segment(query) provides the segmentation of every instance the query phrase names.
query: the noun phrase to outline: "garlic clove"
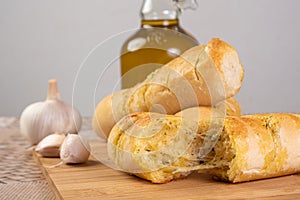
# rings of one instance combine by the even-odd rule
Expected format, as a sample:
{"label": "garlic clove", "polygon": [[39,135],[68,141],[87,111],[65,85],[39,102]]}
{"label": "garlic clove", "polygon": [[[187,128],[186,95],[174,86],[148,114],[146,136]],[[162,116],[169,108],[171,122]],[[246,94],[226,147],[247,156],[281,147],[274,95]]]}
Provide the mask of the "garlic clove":
{"label": "garlic clove", "polygon": [[40,142],[43,138],[55,132],[70,133],[76,133],[80,130],[82,122],[82,118],[80,114],[77,110],[60,99],[60,96],[57,87],[57,80],[48,80],[48,92],[47,101],[34,103],[26,107],[22,113],[20,119],[20,130],[22,134],[26,136],[31,144],[36,144]]}
{"label": "garlic clove", "polygon": [[60,148],[65,138],[65,135],[60,133],[55,133],[45,137],[45,138],[41,140],[35,149],[35,151],[45,157],[59,157],[60,155]]}
{"label": "garlic clove", "polygon": [[89,157],[90,153],[90,147],[88,143],[84,142],[80,136],[76,134],[68,134],[65,139],[61,147],[60,156],[60,157],[64,163],[69,164],[83,163],[87,161]]}

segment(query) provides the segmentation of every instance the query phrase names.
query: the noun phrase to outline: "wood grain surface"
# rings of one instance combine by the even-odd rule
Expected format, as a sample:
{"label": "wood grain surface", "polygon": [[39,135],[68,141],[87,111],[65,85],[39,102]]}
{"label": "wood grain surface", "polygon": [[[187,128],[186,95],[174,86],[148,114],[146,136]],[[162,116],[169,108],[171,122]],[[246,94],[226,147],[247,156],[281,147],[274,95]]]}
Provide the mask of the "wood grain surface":
{"label": "wood grain surface", "polygon": [[117,171],[102,164],[91,156],[89,160],[86,164],[72,165],[64,165],[54,168],[49,168],[46,166],[51,166],[60,162],[60,159],[50,158],[43,158],[34,153],[35,158],[42,170],[58,199],[142,199],[144,200],[149,199],[153,200],[168,199],[207,199],[211,200],[216,199],[294,199],[300,199],[300,174],[243,183],[235,184],[220,182],[214,180],[208,175],[195,173],[184,179],[175,181],[165,184],[154,184],[122,172]]}

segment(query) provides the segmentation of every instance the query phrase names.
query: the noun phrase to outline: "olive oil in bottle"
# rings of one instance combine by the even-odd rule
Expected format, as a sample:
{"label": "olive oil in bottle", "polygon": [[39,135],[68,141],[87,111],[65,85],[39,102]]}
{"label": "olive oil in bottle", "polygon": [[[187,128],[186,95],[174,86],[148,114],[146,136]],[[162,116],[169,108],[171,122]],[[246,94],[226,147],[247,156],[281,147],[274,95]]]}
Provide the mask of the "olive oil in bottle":
{"label": "olive oil in bottle", "polygon": [[[134,86],[135,84],[144,80],[148,74],[178,56],[186,50],[198,44],[197,40],[180,26],[178,17],[181,10],[178,4],[178,0],[144,0],[141,11],[141,27],[138,31],[125,41],[122,47],[120,60],[122,80],[122,88],[126,88]],[[184,1],[180,2],[184,4]]]}

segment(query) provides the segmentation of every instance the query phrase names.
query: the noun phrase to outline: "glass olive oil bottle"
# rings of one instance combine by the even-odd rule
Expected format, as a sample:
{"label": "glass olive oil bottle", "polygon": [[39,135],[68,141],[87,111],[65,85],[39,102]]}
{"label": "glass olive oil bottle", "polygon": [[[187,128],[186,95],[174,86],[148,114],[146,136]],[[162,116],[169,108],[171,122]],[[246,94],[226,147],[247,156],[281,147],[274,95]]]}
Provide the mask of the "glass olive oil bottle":
{"label": "glass olive oil bottle", "polygon": [[[182,28],[181,27],[179,21],[179,16],[184,5],[188,1],[170,0],[144,0],[142,6],[140,14],[141,16],[141,26],[139,30],[124,42],[121,51],[120,65],[121,63],[122,89],[134,86],[135,84],[144,80],[147,76],[150,73],[168,62],[178,56],[186,50],[194,46],[198,45],[198,41],[189,33]],[[188,5],[192,6],[196,5],[195,0]]]}

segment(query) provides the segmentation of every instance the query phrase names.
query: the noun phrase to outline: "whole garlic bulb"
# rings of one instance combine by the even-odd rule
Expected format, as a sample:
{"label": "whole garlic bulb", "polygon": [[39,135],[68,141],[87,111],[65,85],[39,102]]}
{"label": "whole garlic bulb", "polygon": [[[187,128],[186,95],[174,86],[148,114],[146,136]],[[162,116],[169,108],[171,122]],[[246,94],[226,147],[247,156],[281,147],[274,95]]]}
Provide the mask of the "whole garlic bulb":
{"label": "whole garlic bulb", "polygon": [[62,159],[63,163],[70,164],[83,163],[87,161],[89,157],[90,153],[90,147],[88,143],[84,143],[82,139],[79,135],[75,134],[68,134],[65,139],[62,145],[61,146],[60,155],[61,161]]}
{"label": "whole garlic bulb", "polygon": [[55,133],[53,132],[68,133],[76,133],[80,130],[81,126],[82,120],[80,113],[74,108],[64,102],[60,98],[59,93],[57,87],[57,81],[53,79],[48,81],[48,95],[46,101],[34,103],[26,107],[22,113],[20,119],[20,130],[22,134],[26,136],[31,144],[36,144],[40,142],[44,138],[48,135]]}

